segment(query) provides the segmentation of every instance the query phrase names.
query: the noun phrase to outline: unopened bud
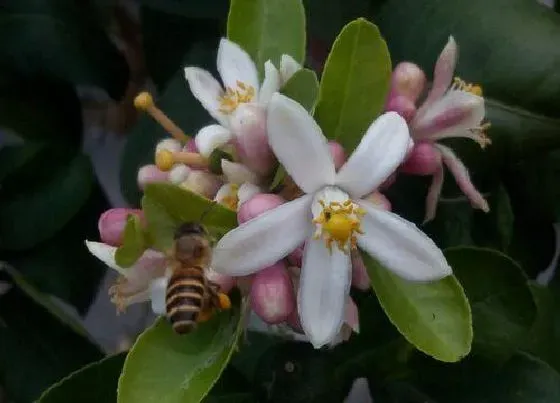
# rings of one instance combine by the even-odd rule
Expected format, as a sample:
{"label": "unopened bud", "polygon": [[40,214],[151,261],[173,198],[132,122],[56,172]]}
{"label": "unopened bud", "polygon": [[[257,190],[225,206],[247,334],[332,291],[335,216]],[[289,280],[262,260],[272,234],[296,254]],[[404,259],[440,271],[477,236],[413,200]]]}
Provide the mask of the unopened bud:
{"label": "unopened bud", "polygon": [[146,184],[150,183],[159,182],[164,182],[168,181],[168,173],[162,171],[158,169],[156,165],[145,165],[139,169],[137,177],[137,181],[139,188],[143,190]]}
{"label": "unopened bud", "polygon": [[186,189],[210,199],[214,199],[215,196],[222,184],[221,180],[216,176],[208,172],[198,170],[194,170],[190,172],[187,178],[180,186]]}
{"label": "unopened bud", "polygon": [[402,62],[397,65],[393,71],[391,81],[391,94],[401,95],[412,101],[413,103],[417,101],[425,87],[426,81],[426,76],[422,69],[416,64],[408,62]]}
{"label": "unopened bud", "polygon": [[175,184],[179,184],[185,181],[188,177],[191,171],[191,168],[186,165],[182,164],[176,164],[169,172],[168,177],[169,181]]}
{"label": "unopened bud", "polygon": [[182,150],[183,146],[180,142],[174,139],[164,139],[157,144],[155,152],[157,156],[157,153],[163,150],[166,150],[171,152],[172,153],[178,152]]}
{"label": "unopened bud", "polygon": [[267,323],[272,324],[277,324],[285,321],[295,308],[295,300],[292,283],[284,264],[280,262],[274,265],[261,270],[254,276],[251,288],[250,298],[251,306],[257,315]]}
{"label": "unopened bud", "polygon": [[238,212],[238,222],[241,224],[255,217],[284,203],[284,200],[280,196],[273,194],[266,194],[262,193],[254,196],[241,205]]}
{"label": "unopened bud", "polygon": [[441,165],[442,161],[440,152],[430,143],[420,143],[416,143],[412,150],[403,164],[400,168],[401,172],[402,172],[414,175],[433,175]]}
{"label": "unopened bud", "polygon": [[98,221],[98,228],[101,241],[106,244],[113,246],[120,246],[122,242],[122,238],[127,219],[130,214],[135,215],[139,217],[142,223],[144,222],[144,216],[142,210],[137,209],[115,208],[106,211],[101,215]]}
{"label": "unopened bud", "polygon": [[346,161],[346,157],[344,148],[338,143],[334,141],[330,141],[329,143],[329,147],[331,154],[335,167],[337,170],[344,165],[345,161]]}
{"label": "unopened bud", "polygon": [[385,110],[388,111],[392,111],[397,112],[401,116],[408,122],[412,121],[416,113],[416,107],[413,101],[405,96],[400,95],[396,95],[390,97],[386,105]]}

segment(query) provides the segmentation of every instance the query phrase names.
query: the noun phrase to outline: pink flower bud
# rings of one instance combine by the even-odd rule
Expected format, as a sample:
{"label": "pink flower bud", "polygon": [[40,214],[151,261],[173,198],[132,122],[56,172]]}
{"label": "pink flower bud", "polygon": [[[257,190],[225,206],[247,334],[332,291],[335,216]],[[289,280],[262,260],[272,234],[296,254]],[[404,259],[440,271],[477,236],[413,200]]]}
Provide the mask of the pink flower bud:
{"label": "pink flower bud", "polygon": [[230,119],[232,130],[235,134],[234,144],[241,162],[254,172],[262,176],[269,174],[275,163],[275,157],[269,145],[266,133],[266,114],[264,109],[259,106],[248,104],[240,104]]}
{"label": "pink flower bud", "polygon": [[303,252],[304,246],[302,245],[294,250],[290,255],[288,255],[287,259],[290,264],[294,266],[301,267],[303,256]]}
{"label": "pink flower bud", "polygon": [[159,182],[166,182],[168,179],[168,173],[160,170],[155,165],[151,164],[152,165],[145,165],[139,169],[137,177],[137,181],[139,188],[143,190],[146,184],[150,183]]}
{"label": "pink flower bud", "polygon": [[285,321],[294,310],[295,304],[293,285],[284,263],[280,262],[266,268],[258,272],[254,277],[252,284],[250,296],[251,306],[255,313],[267,323],[272,324],[277,324]]}
{"label": "pink flower bud", "polygon": [[368,275],[367,270],[359,253],[354,252],[351,254],[352,262],[352,286],[358,289],[365,291],[369,290],[371,286],[370,280]]}
{"label": "pink flower bud", "polygon": [[302,334],[304,334],[297,309],[294,309],[290,314],[286,320],[286,324],[296,332]]}
{"label": "pink flower bud", "polygon": [[389,98],[385,107],[386,111],[394,111],[401,115],[409,123],[414,117],[416,113],[416,107],[413,101],[405,96],[399,95],[394,95]]}
{"label": "pink flower bud", "polygon": [[122,242],[122,238],[128,215],[132,214],[138,216],[143,224],[145,223],[144,218],[143,211],[138,209],[116,208],[105,211],[100,217],[98,223],[98,228],[101,241],[106,244],[113,246],[120,246]]}
{"label": "pink flower bud", "polygon": [[364,197],[364,199],[374,204],[387,211],[391,211],[391,203],[387,197],[386,197],[381,193],[377,191],[375,191]]}
{"label": "pink flower bud", "polygon": [[438,151],[432,144],[424,142],[416,143],[404,162],[400,168],[401,172],[416,175],[432,175],[440,167],[442,162],[440,153]]}
{"label": "pink flower bud", "polygon": [[192,138],[189,138],[187,142],[183,148],[183,151],[190,152],[194,152],[198,153],[198,148],[197,148],[195,139],[191,137]]}
{"label": "pink flower bud", "polygon": [[340,144],[334,141],[330,141],[329,144],[330,151],[332,156],[335,167],[338,170],[345,163],[346,159],[346,157],[344,149]]}
{"label": "pink flower bud", "polygon": [[221,180],[215,175],[204,171],[194,170],[190,172],[187,178],[180,186],[186,189],[210,199],[213,199],[218,191],[222,184]]}
{"label": "pink flower bud", "polygon": [[266,194],[264,193],[255,195],[240,206],[238,212],[238,222],[241,224],[259,215],[284,203],[284,200],[280,196],[273,194]]}
{"label": "pink flower bud", "polygon": [[221,292],[228,293],[234,287],[235,283],[235,279],[231,276],[223,275],[217,272],[210,268],[207,268],[205,272],[206,278],[211,282],[219,286]]}
{"label": "pink flower bud", "polygon": [[424,89],[426,82],[426,76],[422,69],[416,64],[408,62],[400,62],[393,71],[391,82],[391,95],[401,95],[407,98],[414,103],[418,100]]}

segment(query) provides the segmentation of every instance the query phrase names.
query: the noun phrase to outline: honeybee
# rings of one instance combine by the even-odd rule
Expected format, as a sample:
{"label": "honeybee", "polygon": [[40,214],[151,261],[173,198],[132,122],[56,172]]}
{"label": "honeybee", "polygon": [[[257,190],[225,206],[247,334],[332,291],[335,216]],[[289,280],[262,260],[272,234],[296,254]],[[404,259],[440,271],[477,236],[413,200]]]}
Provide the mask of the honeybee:
{"label": "honeybee", "polygon": [[231,305],[229,298],[226,294],[219,292],[219,287],[207,279],[205,275],[205,269],[209,266],[212,252],[210,236],[204,227],[196,222],[185,222],[178,227],[174,234],[174,241],[171,253],[171,267],[172,273],[166,289],[166,316],[176,333],[181,334],[189,333],[195,328],[197,323],[207,320],[211,317],[215,309],[229,309]]}

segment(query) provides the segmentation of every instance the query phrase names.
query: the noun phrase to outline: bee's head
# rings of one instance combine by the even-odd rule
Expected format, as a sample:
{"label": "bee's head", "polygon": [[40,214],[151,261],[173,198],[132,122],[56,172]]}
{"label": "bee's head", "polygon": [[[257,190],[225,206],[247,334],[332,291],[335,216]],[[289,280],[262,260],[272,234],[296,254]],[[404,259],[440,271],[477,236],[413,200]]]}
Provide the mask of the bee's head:
{"label": "bee's head", "polygon": [[201,224],[194,222],[189,222],[183,224],[176,229],[174,236],[175,245],[174,250],[175,258],[182,263],[191,266],[206,266],[209,264],[211,255],[211,246],[208,234],[206,230]]}

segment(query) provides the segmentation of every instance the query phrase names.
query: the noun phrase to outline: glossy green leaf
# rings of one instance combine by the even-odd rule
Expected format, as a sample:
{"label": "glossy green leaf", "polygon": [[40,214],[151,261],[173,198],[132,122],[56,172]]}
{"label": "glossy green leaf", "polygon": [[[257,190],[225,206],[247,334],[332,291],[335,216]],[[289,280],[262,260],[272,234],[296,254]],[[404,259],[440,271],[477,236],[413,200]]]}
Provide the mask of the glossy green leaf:
{"label": "glossy green leaf", "polygon": [[88,2],[73,2],[61,4],[54,0],[12,0],[5,3],[0,11],[0,37],[12,39],[1,43],[0,50],[0,65],[28,76],[51,76],[70,81],[75,84],[86,84],[95,85],[105,89],[113,98],[118,99],[124,94],[128,81],[128,67],[123,55],[116,48],[101,25],[97,13]]}
{"label": "glossy green leaf", "polygon": [[147,228],[156,249],[165,250],[171,246],[173,232],[179,224],[189,221],[202,222],[212,234],[223,234],[237,226],[237,217],[235,212],[219,204],[180,187],[169,183],[155,183],[146,185],[143,202],[143,207],[147,223]]}
{"label": "glossy green leaf", "polygon": [[76,402],[76,397],[79,396],[80,402],[85,403],[115,402],[117,397],[117,383],[126,357],[126,353],[121,353],[116,355],[110,356],[94,363],[88,365],[71,374],[53,385],[42,394],[36,403],[72,403]]}
{"label": "glossy green leaf", "polygon": [[416,283],[405,280],[383,267],[368,255],[362,252],[362,257],[367,268],[371,283],[381,305],[389,318],[403,336],[418,349],[438,360],[449,362],[459,361],[470,352],[473,335],[471,312],[469,303],[461,286],[454,276],[449,276],[441,280],[429,283]]}
{"label": "glossy green leaf", "polygon": [[346,25],[336,40],[325,64],[319,90],[319,96],[314,116],[325,134],[329,139],[336,140],[349,152],[354,149],[370,125],[382,111],[389,88],[391,69],[391,61],[387,46],[378,29],[374,24],[360,18]]}
{"label": "glossy green leaf", "polygon": [[127,357],[119,383],[118,392],[118,403],[180,403],[199,402],[206,396],[220,376],[236,347],[243,325],[239,308],[236,307],[229,311],[218,314],[208,322],[199,325],[195,331],[187,335],[176,335],[166,320],[162,318],[140,336]]}
{"label": "glossy green leaf", "polygon": [[93,185],[93,176],[92,167],[88,158],[78,153],[68,164],[50,172],[49,179],[38,186],[3,199],[0,203],[0,249],[17,250],[27,249],[51,237],[59,230],[78,212],[88,199]]}
{"label": "glossy green leaf", "polygon": [[280,91],[285,95],[296,101],[306,108],[309,112],[313,112],[317,99],[319,84],[317,77],[314,71],[307,69],[302,69],[294,74],[286,83]]}
{"label": "glossy green leaf", "polygon": [[[492,125],[489,133],[493,141],[491,148],[503,148],[503,158],[492,162],[496,164],[507,162],[506,157],[519,158],[542,151],[560,147],[560,122],[556,108],[560,101],[560,78],[557,67],[560,62],[560,48],[556,45],[560,39],[560,16],[536,2],[523,0],[470,1],[454,0],[419,1],[415,0],[388,0],[381,3],[381,7],[372,14],[388,42],[394,62],[407,60],[419,63],[428,74],[432,73],[435,60],[443,48],[449,35],[454,35],[460,49],[460,54],[456,74],[466,80],[482,84],[487,102],[487,116]],[[479,160],[492,159],[490,153],[479,153]]]}
{"label": "glossy green leaf", "polygon": [[126,268],[133,265],[142,255],[148,246],[144,231],[140,219],[137,215],[130,214],[127,219],[123,235],[123,242],[121,246],[119,246],[115,254],[115,260],[118,266]]}
{"label": "glossy green leaf", "polygon": [[227,35],[229,39],[238,44],[247,51],[255,63],[261,75],[264,76],[264,65],[266,61],[270,60],[278,67],[282,54],[291,55],[298,63],[303,64],[305,53],[305,14],[301,0],[231,0],[227,28]]}
{"label": "glossy green leaf", "polygon": [[474,338],[473,351],[495,358],[505,358],[526,343],[536,317],[536,309],[531,292],[527,284],[527,277],[519,265],[505,255],[494,250],[468,247],[458,247],[445,250],[445,255],[455,275],[462,285],[470,302],[473,316]]}

